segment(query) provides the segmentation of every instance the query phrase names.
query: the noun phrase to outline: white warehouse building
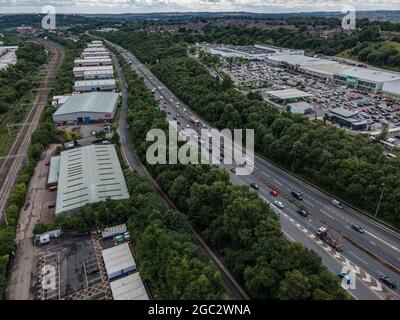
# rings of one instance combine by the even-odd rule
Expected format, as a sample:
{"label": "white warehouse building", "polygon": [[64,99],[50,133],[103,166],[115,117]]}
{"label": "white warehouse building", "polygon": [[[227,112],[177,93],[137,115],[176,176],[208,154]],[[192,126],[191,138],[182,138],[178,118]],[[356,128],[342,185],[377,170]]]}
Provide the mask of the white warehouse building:
{"label": "white warehouse building", "polygon": [[110,70],[105,70],[89,71],[85,71],[83,75],[82,80],[92,80],[107,79],[111,79],[114,77],[114,73],[112,69]]}
{"label": "white warehouse building", "polygon": [[83,51],[82,56],[84,59],[89,58],[109,58],[110,56],[109,52],[105,51],[98,51],[94,52],[84,52]]}
{"label": "white warehouse building", "polygon": [[115,79],[101,79],[99,80],[84,80],[76,81],[73,88],[75,92],[90,92],[109,91],[114,91],[116,87],[116,83]]}
{"label": "white warehouse building", "polygon": [[60,124],[69,123],[84,123],[99,122],[113,119],[119,102],[119,94],[112,92],[97,92],[93,93],[86,93],[71,95],[64,104],[61,105],[53,115],[53,121]]}
{"label": "white warehouse building", "polygon": [[73,73],[75,77],[79,78],[83,78],[86,71],[111,71],[109,70],[113,71],[113,66],[111,65],[107,65],[109,66],[96,66],[78,67],[74,67],[73,69]]}
{"label": "white warehouse building", "polygon": [[108,66],[112,65],[112,61],[111,58],[89,58],[85,59],[75,59],[74,63],[76,67],[83,67],[88,66],[86,67],[93,66]]}

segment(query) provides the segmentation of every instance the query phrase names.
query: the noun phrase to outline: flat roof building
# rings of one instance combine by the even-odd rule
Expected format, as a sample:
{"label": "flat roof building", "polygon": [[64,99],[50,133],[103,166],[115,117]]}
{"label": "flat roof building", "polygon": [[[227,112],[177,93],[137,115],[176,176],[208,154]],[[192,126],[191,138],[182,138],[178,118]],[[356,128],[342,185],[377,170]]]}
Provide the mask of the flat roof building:
{"label": "flat roof building", "polygon": [[332,122],[336,123],[342,127],[343,126],[353,130],[364,130],[368,128],[368,123],[365,121],[356,118],[356,113],[340,107],[339,108],[335,108],[330,111],[330,112],[325,114],[324,118]]}
{"label": "flat roof building", "polygon": [[111,282],[110,285],[114,300],[149,300],[149,297],[143,283],[141,278],[138,272],[132,274],[117,280]]}
{"label": "flat roof building", "polygon": [[56,157],[52,157],[50,161],[50,165],[48,173],[47,186],[49,188],[55,186],[57,186],[59,178],[60,167],[60,163],[61,157],[59,156],[54,156]]}
{"label": "flat roof building", "polygon": [[85,71],[83,75],[83,79],[86,80],[92,80],[107,79],[111,79],[114,77],[114,73],[112,69],[110,70],[103,70],[89,71]]}
{"label": "flat roof building", "polygon": [[53,115],[53,121],[57,123],[87,123],[96,122],[113,119],[119,102],[119,94],[112,92],[94,92],[92,93],[73,94]]}
{"label": "flat roof building", "polygon": [[103,250],[102,253],[103,258],[108,278],[109,282],[117,278],[128,274],[128,273],[136,271],[137,267],[128,243],[125,243]]}
{"label": "flat roof building", "polygon": [[396,98],[400,98],[400,80],[396,80],[392,81],[389,81],[384,83],[382,89],[383,94],[389,95],[394,97]]}
{"label": "flat roof building", "polygon": [[291,103],[290,103],[286,105],[286,111],[290,113],[299,114],[308,114],[312,112],[313,112],[314,109],[312,105],[306,102],[302,101],[299,102]]}
{"label": "flat roof building", "polygon": [[126,231],[127,233],[127,228],[126,224],[120,224],[122,225],[111,226],[113,227],[104,228],[102,232],[102,238],[105,239],[113,237],[117,235],[120,235],[125,233]]}
{"label": "flat roof building", "polygon": [[73,73],[75,77],[83,77],[85,72],[88,71],[113,71],[113,66],[111,65],[107,65],[109,66],[94,66],[78,67],[74,67],[73,69]]}
{"label": "flat roof building", "polygon": [[288,103],[292,102],[296,102],[300,100],[306,100],[310,97],[312,97],[312,94],[293,88],[292,89],[276,90],[271,91],[267,91],[266,94],[273,100],[279,103],[287,104]]}
{"label": "flat roof building", "polygon": [[114,145],[92,145],[86,146],[64,151],[60,154],[60,166],[58,188],[55,213],[57,215],[63,212],[68,212],[76,210],[86,205],[100,202],[109,198],[115,200],[129,199],[129,195],[123,174]]}
{"label": "flat roof building", "polygon": [[89,92],[110,91],[114,91],[116,87],[116,81],[113,79],[101,79],[97,80],[79,80],[74,83],[74,87],[73,88],[75,92]]}
{"label": "flat roof building", "polygon": [[111,58],[89,58],[85,59],[76,59],[75,58],[74,63],[76,67],[93,66],[103,66],[112,65],[112,61]]}
{"label": "flat roof building", "polygon": [[109,58],[110,56],[109,52],[105,51],[97,51],[93,52],[84,52],[83,51],[82,56],[84,59],[93,58]]}

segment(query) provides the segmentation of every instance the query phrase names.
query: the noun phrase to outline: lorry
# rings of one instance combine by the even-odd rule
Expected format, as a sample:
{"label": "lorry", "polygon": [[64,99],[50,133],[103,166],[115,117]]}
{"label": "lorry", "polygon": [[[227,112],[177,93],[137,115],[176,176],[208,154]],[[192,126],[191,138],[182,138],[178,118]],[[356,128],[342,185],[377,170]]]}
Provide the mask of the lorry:
{"label": "lorry", "polygon": [[340,243],[340,239],[338,238],[335,239],[335,237],[331,236],[331,232],[326,228],[324,227],[320,227],[316,232],[316,236],[325,243],[334,249],[339,252],[343,250],[343,248]]}
{"label": "lorry", "polygon": [[196,125],[197,126],[199,126],[200,122],[196,116],[191,116],[190,119],[190,121]]}

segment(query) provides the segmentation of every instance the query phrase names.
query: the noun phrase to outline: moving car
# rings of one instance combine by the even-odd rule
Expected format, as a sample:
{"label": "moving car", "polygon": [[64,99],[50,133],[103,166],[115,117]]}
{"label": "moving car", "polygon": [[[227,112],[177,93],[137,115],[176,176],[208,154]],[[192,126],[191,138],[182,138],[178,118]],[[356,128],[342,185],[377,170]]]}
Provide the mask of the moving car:
{"label": "moving car", "polygon": [[282,209],[284,208],[284,206],[282,202],[278,201],[274,201],[274,204],[278,207]]}
{"label": "moving car", "polygon": [[250,183],[250,185],[253,189],[258,190],[259,190],[259,186],[255,183],[254,182]]}
{"label": "moving car", "polygon": [[48,159],[45,161],[45,165],[48,166],[50,165],[50,160]]}
{"label": "moving car", "polygon": [[299,200],[303,200],[303,197],[301,193],[294,191],[291,192],[292,196]]}
{"label": "moving car", "polygon": [[350,286],[351,280],[348,274],[343,272],[341,272],[337,274],[338,277],[343,280],[343,278],[346,282],[348,286],[349,284]]}
{"label": "moving car", "polygon": [[392,279],[389,276],[381,275],[379,278],[380,281],[393,289],[395,289],[397,287],[397,283]]}
{"label": "moving car", "polygon": [[339,201],[335,199],[333,199],[332,202],[332,204],[341,209],[343,209],[343,206],[340,201]]}
{"label": "moving car", "polygon": [[54,203],[51,203],[49,204],[48,205],[49,210],[51,208],[55,208],[56,205]]}
{"label": "moving car", "polygon": [[309,216],[308,215],[307,211],[301,208],[300,208],[295,211],[301,215],[301,216],[305,217]]}
{"label": "moving car", "polygon": [[271,195],[273,196],[277,196],[278,194],[278,193],[275,189],[271,189],[270,192]]}
{"label": "moving car", "polygon": [[352,224],[352,229],[353,229],[362,234],[364,233],[364,230],[362,229],[363,228],[355,224]]}

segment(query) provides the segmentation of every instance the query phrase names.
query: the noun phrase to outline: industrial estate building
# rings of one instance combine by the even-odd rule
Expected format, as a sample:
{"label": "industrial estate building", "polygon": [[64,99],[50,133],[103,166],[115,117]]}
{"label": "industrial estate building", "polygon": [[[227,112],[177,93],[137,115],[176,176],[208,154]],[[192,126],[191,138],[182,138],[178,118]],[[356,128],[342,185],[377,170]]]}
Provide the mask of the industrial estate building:
{"label": "industrial estate building", "polygon": [[53,121],[60,124],[69,123],[83,123],[88,124],[92,122],[98,122],[106,120],[113,120],[119,101],[119,94],[112,92],[95,92],[93,93],[85,93],[72,95],[56,111],[53,115]]}
{"label": "industrial estate building", "polygon": [[79,80],[74,83],[74,91],[77,92],[89,92],[108,91],[114,91],[116,87],[116,81],[113,79],[99,79],[97,80]]}
{"label": "industrial estate building", "polygon": [[130,249],[128,243],[124,243],[104,250],[103,249],[102,254],[108,278],[109,281],[128,274],[129,273],[137,270],[136,262],[133,257]]}
{"label": "industrial estate building", "polygon": [[112,61],[111,58],[89,58],[85,59],[76,59],[75,58],[74,63],[76,67],[91,66],[103,66],[112,65]]}
{"label": "industrial estate building", "polygon": [[58,184],[56,207],[55,213],[57,215],[63,212],[70,212],[79,209],[87,204],[91,204],[106,200],[108,198],[115,200],[129,199],[129,195],[123,174],[114,145],[92,145],[72,149],[61,152],[59,162],[57,158],[50,159],[54,165],[50,167],[48,183]]}
{"label": "industrial estate building", "polygon": [[73,73],[76,78],[80,79],[84,79],[85,73],[88,72],[106,71],[111,72],[113,71],[113,66],[111,65],[107,66],[99,66],[81,67],[74,67],[73,69]]}
{"label": "industrial estate building", "polygon": [[[75,66],[73,72],[77,80],[74,84],[74,94],[70,96],[57,96],[53,97],[53,105],[56,110],[53,116],[54,123],[63,124],[88,124],[94,122],[108,121],[113,119],[119,103],[119,94],[115,93],[116,83],[110,57],[105,59],[91,58],[75,59]],[[84,50],[101,53],[108,51],[97,40],[94,47],[89,47]],[[102,66],[96,63],[101,60],[110,62],[110,65]]]}
{"label": "industrial estate building", "polygon": [[139,273],[134,273],[122,278],[111,282],[110,284],[113,297],[114,300],[149,300],[149,298]]}

